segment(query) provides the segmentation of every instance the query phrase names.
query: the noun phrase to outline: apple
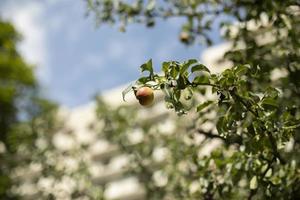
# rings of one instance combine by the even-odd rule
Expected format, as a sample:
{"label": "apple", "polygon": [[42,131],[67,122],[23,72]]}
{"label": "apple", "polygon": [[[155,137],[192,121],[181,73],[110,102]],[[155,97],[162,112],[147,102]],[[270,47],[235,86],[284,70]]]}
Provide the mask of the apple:
{"label": "apple", "polygon": [[143,87],[142,87],[137,90],[135,95],[137,99],[138,99],[140,104],[143,106],[148,106],[152,104],[154,99],[154,95],[153,90],[149,87],[145,87],[147,86]]}
{"label": "apple", "polygon": [[181,41],[181,42],[186,43],[188,43],[190,38],[190,34],[188,32],[184,31],[182,32],[181,32],[179,37]]}

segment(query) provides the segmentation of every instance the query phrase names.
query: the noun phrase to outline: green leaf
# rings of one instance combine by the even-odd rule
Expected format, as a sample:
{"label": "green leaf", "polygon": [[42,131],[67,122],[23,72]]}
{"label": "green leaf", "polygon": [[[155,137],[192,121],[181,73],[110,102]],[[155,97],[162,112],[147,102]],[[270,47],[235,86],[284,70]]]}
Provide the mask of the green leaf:
{"label": "green leaf", "polygon": [[153,71],[152,60],[151,58],[149,61],[145,63],[140,66],[141,70],[141,72],[148,71],[149,71],[151,77],[153,75]]}
{"label": "green leaf", "polygon": [[275,99],[268,97],[266,98],[264,98],[261,102],[262,105],[269,105],[274,107],[278,107],[278,103],[277,103],[276,99]]}
{"label": "green leaf", "polygon": [[255,190],[258,186],[257,180],[257,176],[253,176],[251,180],[250,181],[250,188],[251,190]]}
{"label": "green leaf", "polygon": [[196,109],[197,109],[197,112],[199,112],[213,103],[215,102],[213,101],[207,101],[203,103],[199,105],[198,105]]}
{"label": "green leaf", "polygon": [[210,73],[209,69],[204,65],[202,64],[198,64],[194,66],[193,66],[191,70],[192,74],[193,73],[197,71],[205,71],[209,73]]}
{"label": "green leaf", "polygon": [[266,172],[265,177],[271,177],[272,175],[272,168],[271,168]]}
{"label": "green leaf", "polygon": [[177,87],[180,89],[185,89],[186,87],[186,81],[184,77],[183,76],[179,76],[178,80],[177,81]]}
{"label": "green leaf", "polygon": [[279,91],[277,89],[270,87],[268,88],[267,89],[265,93],[264,92],[264,97],[270,97],[275,99],[276,98],[279,96]]}
{"label": "green leaf", "polygon": [[248,72],[249,68],[248,65],[238,65],[240,66],[236,66],[235,70],[235,74],[238,76],[240,76],[244,75]]}
{"label": "green leaf", "polygon": [[193,83],[198,84],[205,84],[210,83],[209,78],[207,76],[201,75],[203,76],[198,76],[194,78]]}
{"label": "green leaf", "polygon": [[181,67],[180,69],[180,73],[182,74],[187,71],[188,68],[192,65],[198,62],[196,59],[191,59],[186,61],[185,61]]}
{"label": "green leaf", "polygon": [[174,90],[174,97],[175,97],[177,101],[179,101],[181,96],[181,90]]}
{"label": "green leaf", "polygon": [[143,84],[147,83],[147,82],[149,79],[149,77],[142,77],[138,79],[137,82],[141,84]]}
{"label": "green leaf", "polygon": [[226,80],[226,85],[229,86],[233,85],[235,80],[234,78],[230,77],[224,80]]}
{"label": "green leaf", "polygon": [[197,63],[199,61],[196,59],[190,59],[185,62],[188,63],[190,65]]}
{"label": "green leaf", "polygon": [[181,74],[185,73],[190,66],[191,65],[186,64],[184,65],[182,65],[180,69],[180,74]]}
{"label": "green leaf", "polygon": [[162,71],[167,75],[168,74],[168,70],[170,66],[170,62],[163,62],[162,65]]}
{"label": "green leaf", "polygon": [[176,79],[177,76],[179,72],[179,66],[175,63],[174,63],[169,67],[171,67],[170,72],[170,76],[175,79]]}
{"label": "green leaf", "polygon": [[226,118],[223,116],[219,118],[217,124],[216,123],[216,128],[219,134],[222,134],[220,133],[224,132],[224,130],[226,127],[225,128],[226,124]]}

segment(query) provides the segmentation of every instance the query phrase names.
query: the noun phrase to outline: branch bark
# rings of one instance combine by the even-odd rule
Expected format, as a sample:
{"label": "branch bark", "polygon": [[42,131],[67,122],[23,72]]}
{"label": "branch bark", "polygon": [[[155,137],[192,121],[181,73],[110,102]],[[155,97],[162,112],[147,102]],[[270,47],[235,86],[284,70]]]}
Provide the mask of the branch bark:
{"label": "branch bark", "polygon": [[196,132],[203,135],[208,138],[213,139],[220,139],[225,143],[229,145],[231,144],[235,144],[242,145],[242,138],[240,137],[235,139],[231,138],[226,138],[219,135],[215,134],[211,131],[205,131],[202,129],[197,129]]}

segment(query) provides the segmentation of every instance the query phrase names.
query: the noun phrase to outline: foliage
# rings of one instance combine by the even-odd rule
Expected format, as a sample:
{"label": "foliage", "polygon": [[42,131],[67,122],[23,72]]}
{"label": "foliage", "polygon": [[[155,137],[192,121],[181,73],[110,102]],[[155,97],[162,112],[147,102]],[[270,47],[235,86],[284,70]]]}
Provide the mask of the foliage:
{"label": "foliage", "polygon": [[90,179],[90,174],[87,169],[86,158],[82,157],[85,152],[83,147],[78,145],[69,152],[58,148],[53,141],[58,133],[66,133],[68,130],[64,120],[60,116],[58,106],[54,103],[40,96],[39,89],[32,66],[28,65],[18,51],[16,46],[19,41],[20,36],[11,24],[0,19],[0,164],[0,199],[64,199],[68,198],[73,199],[85,197],[95,199],[101,196],[101,190],[93,186]]}
{"label": "foliage", "polygon": [[[127,176],[136,176],[145,189],[147,199],[268,199],[297,199],[300,195],[299,147],[300,117],[299,63],[300,47],[298,36],[300,31],[299,0],[274,1],[269,0],[263,1],[235,0],[230,1],[210,0],[167,0],[161,1],[123,0],[86,0],[89,14],[95,14],[97,24],[110,23],[118,23],[122,32],[129,23],[141,23],[152,28],[159,19],[181,18],[185,20],[181,27],[180,39],[186,46],[199,43],[209,45],[214,44],[209,32],[216,27],[222,31],[222,37],[232,46],[222,59],[231,61],[232,65],[218,75],[210,72],[211,68],[204,65],[194,58],[183,62],[169,61],[161,64],[162,73],[154,73],[152,59],[141,65],[141,71],[145,74],[123,92],[123,98],[130,91],[146,86],[156,90],[155,96],[162,90],[167,108],[174,110],[179,117],[164,113],[155,113],[150,107],[146,114],[136,106],[127,105],[116,108],[112,107],[100,98],[97,99],[97,119],[92,129],[100,140],[105,138],[127,154],[128,164],[126,171]],[[41,97],[32,67],[23,60],[16,47],[20,37],[9,23],[0,20],[0,178],[0,199],[36,198],[47,199],[103,199],[103,192],[106,186],[94,184],[91,169],[92,162],[89,156],[89,143],[83,143],[72,130],[74,124],[68,124],[68,118],[56,104]],[[63,147],[56,144],[63,139]],[[68,141],[74,144],[67,148]]]}
{"label": "foliage", "polygon": [[[75,135],[72,133],[73,129],[67,122],[68,118],[56,105],[46,100],[39,100],[35,103],[42,108],[35,113],[35,117],[24,123],[20,123],[15,127],[15,131],[28,135],[35,135],[30,145],[21,144],[15,157],[19,161],[12,167],[9,175],[12,179],[13,187],[9,192],[12,194],[16,194],[22,198],[37,199],[99,199],[102,195],[101,187],[97,187],[93,185],[88,167],[91,163],[87,157],[87,149],[77,140]],[[63,146],[58,141],[58,140],[63,142]]]}
{"label": "foliage", "polygon": [[[212,40],[209,36],[209,31],[217,25],[223,32],[223,38],[231,42],[232,48],[224,55],[224,59],[232,61],[232,66],[219,74],[212,74],[208,68],[195,59],[188,60],[184,62],[171,61],[162,63],[162,74],[154,74],[151,60],[141,66],[141,71],[149,73],[138,79],[136,83],[125,91],[123,95],[131,89],[135,91],[138,87],[146,86],[163,91],[167,107],[175,110],[178,115],[191,114],[192,127],[167,138],[161,138],[159,133],[154,134],[148,129],[142,128],[145,132],[145,141],[135,147],[125,144],[128,127],[136,127],[139,119],[131,116],[130,109],[121,108],[114,112],[100,109],[100,118],[107,120],[105,132],[109,139],[119,144],[124,151],[133,153],[134,159],[131,164],[141,170],[135,172],[146,186],[148,199],[265,199],[273,197],[277,199],[295,199],[300,196],[299,146],[300,108],[299,76],[300,70],[300,44],[297,36],[300,32],[299,2],[294,0],[280,1],[210,1],[203,0],[171,1],[137,0],[132,2],[104,0],[106,1],[87,1],[90,12],[94,13],[98,23],[120,23],[122,30],[129,22],[142,23],[152,27],[159,18],[181,17],[187,20],[182,26],[182,32],[186,32],[190,39],[182,41],[190,45],[197,41],[212,45]],[[151,178],[155,175],[155,171],[151,166],[155,164],[149,157],[155,146],[163,144],[169,151],[169,156],[165,159],[166,163],[159,167],[160,173],[167,177],[167,184],[157,188]],[[201,144],[194,143],[190,145],[183,142],[187,136],[192,138],[199,134],[205,136],[206,140],[214,138],[223,141],[208,157],[198,157]],[[185,170],[180,171],[180,163],[186,166]],[[142,163],[149,163],[149,168]],[[281,75],[276,78],[276,73]]]}
{"label": "foliage", "polygon": [[[293,111],[294,105],[288,105],[282,102],[282,95],[278,89],[269,87],[264,91],[254,92],[250,90],[248,83],[260,73],[260,69],[244,65],[237,66],[226,70],[219,75],[211,74],[207,68],[195,60],[190,60],[182,63],[174,62],[166,62],[162,64],[163,75],[154,74],[138,81],[136,87],[147,84],[149,80],[158,84],[151,87],[163,89],[165,96],[165,101],[180,115],[186,113],[189,108],[196,109],[197,115],[194,120],[193,130],[210,138],[214,137],[223,140],[225,145],[222,150],[217,148],[208,159],[207,164],[212,160],[215,164],[214,169],[204,170],[200,166],[194,179],[205,177],[206,173],[212,173],[206,178],[209,183],[201,196],[205,198],[220,198],[225,195],[229,199],[247,198],[242,194],[255,195],[260,198],[271,196],[279,198],[295,198],[299,193],[299,170],[297,166],[299,149],[296,137],[296,130],[299,126],[299,111]],[[187,92],[191,95],[198,92],[201,87],[212,87],[207,91],[219,96],[216,100],[209,99],[193,106],[188,108],[184,99],[182,93]],[[202,130],[208,122],[213,123],[216,128],[208,131]],[[285,145],[292,141],[295,149],[284,150]],[[218,180],[216,175],[224,175],[228,182]],[[212,113],[216,113],[213,118],[208,118]],[[198,159],[192,164],[199,165]],[[243,181],[249,184],[238,185]],[[198,155],[196,151],[191,155]],[[251,189],[245,193],[247,187]],[[184,145],[178,145],[181,149]],[[231,149],[233,145],[235,150]]]}
{"label": "foliage", "polygon": [[7,198],[7,190],[10,186],[11,181],[8,175],[8,171],[10,168],[11,163],[6,160],[6,157],[12,157],[19,142],[15,141],[24,138],[29,138],[23,134],[14,132],[14,126],[19,120],[20,115],[25,115],[26,114],[23,108],[29,104],[30,93],[32,93],[36,83],[33,73],[32,68],[25,63],[16,48],[16,44],[20,37],[17,33],[12,25],[4,21],[0,20],[0,85],[0,131],[1,129],[0,138],[0,143],[2,147],[8,153],[5,155],[0,155],[1,164],[0,179],[0,198]]}
{"label": "foliage", "polygon": [[[131,1],[117,0],[86,0],[89,14],[94,14],[96,21],[99,25],[106,23],[112,24],[116,23],[120,26],[120,30],[125,30],[126,26],[131,23],[139,23],[144,24],[148,27],[153,27],[158,19],[182,18],[186,21],[181,25],[181,31],[188,34],[188,39],[181,42],[190,44],[196,41],[207,44],[211,44],[213,40],[210,36],[210,31],[217,26],[224,27],[231,25],[235,21],[244,22],[246,23],[250,20],[258,21],[263,15],[274,22],[277,27],[284,27],[295,28],[294,24],[300,22],[294,14],[295,10],[299,6],[299,2],[294,0],[278,1],[265,1],[261,2],[257,1],[241,0],[226,1],[218,0],[166,0],[162,1],[152,0],[135,0]],[[246,38],[242,35],[249,33],[246,25],[239,36]],[[271,27],[262,27],[262,31]],[[294,42],[296,42],[296,35],[293,35]]]}
{"label": "foliage", "polygon": [[[8,23],[0,21],[1,28],[0,35],[0,71],[1,69],[0,78],[1,83],[0,92],[1,121],[1,141],[3,141],[7,147],[10,152],[14,148],[9,145],[8,133],[11,125],[18,121],[18,111],[21,110],[21,106],[25,106],[26,96],[31,93],[31,91],[35,86],[36,82],[33,73],[32,67],[28,66],[21,57],[16,49],[16,43],[19,37],[14,28]],[[21,97],[24,102],[21,102],[25,105],[21,105],[20,101]]]}

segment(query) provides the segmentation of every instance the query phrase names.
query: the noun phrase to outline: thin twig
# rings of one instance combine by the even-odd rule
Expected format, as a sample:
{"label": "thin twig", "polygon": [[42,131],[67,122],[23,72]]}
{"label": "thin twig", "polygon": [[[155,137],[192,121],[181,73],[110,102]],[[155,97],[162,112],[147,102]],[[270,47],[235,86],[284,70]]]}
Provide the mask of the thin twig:
{"label": "thin twig", "polygon": [[208,138],[213,139],[220,139],[226,143],[227,144],[235,144],[242,145],[241,138],[239,138],[235,140],[231,140],[228,138],[223,137],[219,135],[215,134],[211,131],[205,131],[201,129],[197,129],[196,132],[205,136]]}

